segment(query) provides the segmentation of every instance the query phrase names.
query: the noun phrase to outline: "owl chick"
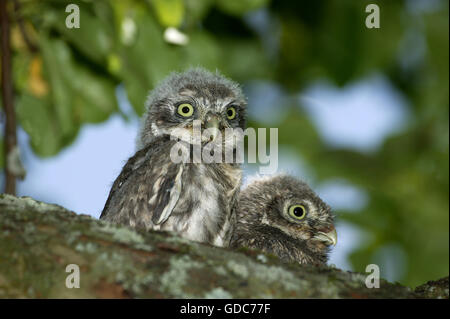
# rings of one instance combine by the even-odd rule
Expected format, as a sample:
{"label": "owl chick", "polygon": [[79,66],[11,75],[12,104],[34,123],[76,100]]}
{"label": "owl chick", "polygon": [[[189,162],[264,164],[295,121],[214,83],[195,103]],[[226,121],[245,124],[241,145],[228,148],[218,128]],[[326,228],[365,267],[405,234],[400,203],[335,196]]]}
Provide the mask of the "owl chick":
{"label": "owl chick", "polygon": [[334,218],[329,206],[322,201],[310,188],[306,183],[287,175],[280,175],[273,177],[266,177],[252,182],[240,193],[237,208],[237,224],[235,228],[230,246],[235,248],[242,247],[257,249],[273,254],[285,261],[293,261],[303,264],[326,264],[330,245],[335,245],[337,241],[337,235],[333,224]]}
{"label": "owl chick", "polygon": [[[137,140],[138,150],[128,161],[113,185],[100,218],[104,220],[137,228],[170,231],[175,232],[188,239],[218,246],[228,246],[235,221],[235,207],[241,183],[242,172],[239,163],[209,163],[194,161],[192,155],[194,142],[199,142],[194,136],[193,125],[200,122],[202,128],[214,129],[221,134],[226,129],[245,128],[246,100],[238,84],[217,73],[212,73],[200,68],[195,68],[182,73],[173,73],[152,91],[147,102],[147,111],[143,119],[141,130]],[[171,152],[177,143],[187,143],[190,161],[174,161]],[[217,134],[212,134],[208,140],[201,139],[200,145],[213,141]]]}

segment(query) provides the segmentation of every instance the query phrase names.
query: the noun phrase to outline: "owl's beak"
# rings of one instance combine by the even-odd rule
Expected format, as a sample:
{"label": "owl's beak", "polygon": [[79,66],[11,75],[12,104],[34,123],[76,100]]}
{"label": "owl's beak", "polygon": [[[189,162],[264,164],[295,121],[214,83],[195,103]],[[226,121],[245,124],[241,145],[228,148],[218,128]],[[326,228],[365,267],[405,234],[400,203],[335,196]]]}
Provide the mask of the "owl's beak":
{"label": "owl's beak", "polygon": [[332,229],[326,232],[322,232],[320,231],[313,237],[316,239],[322,241],[327,245],[331,245],[335,246],[337,243],[337,233],[335,228],[333,227]]}
{"label": "owl's beak", "polygon": [[211,134],[210,141],[215,140],[219,132],[219,119],[217,116],[213,115],[214,116],[209,117],[205,124],[205,128],[210,130]]}

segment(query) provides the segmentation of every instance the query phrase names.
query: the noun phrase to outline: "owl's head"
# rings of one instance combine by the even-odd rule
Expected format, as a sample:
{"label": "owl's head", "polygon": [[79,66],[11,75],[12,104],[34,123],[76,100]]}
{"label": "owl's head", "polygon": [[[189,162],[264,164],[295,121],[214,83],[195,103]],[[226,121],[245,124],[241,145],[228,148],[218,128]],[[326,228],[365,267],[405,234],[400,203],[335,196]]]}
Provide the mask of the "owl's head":
{"label": "owl's head", "polygon": [[193,68],[181,73],[172,73],[156,87],[151,92],[147,101],[147,110],[144,116],[141,131],[138,138],[138,148],[146,147],[156,136],[165,135],[174,135],[175,130],[179,131],[181,129],[191,135],[194,121],[198,120],[203,130],[213,128],[222,132],[227,128],[238,128],[245,129],[245,122],[246,100],[238,84],[226,78],[217,72],[213,73],[201,68]]}
{"label": "owl's head", "polygon": [[238,222],[244,225],[246,229],[258,229],[276,236],[281,245],[290,249],[298,249],[306,260],[317,260],[321,262],[326,261],[330,246],[337,244],[337,236],[334,225],[334,216],[329,206],[318,197],[307,184],[293,177],[285,175],[279,175],[272,177],[267,177],[256,180],[246,187],[240,194],[238,214]]}

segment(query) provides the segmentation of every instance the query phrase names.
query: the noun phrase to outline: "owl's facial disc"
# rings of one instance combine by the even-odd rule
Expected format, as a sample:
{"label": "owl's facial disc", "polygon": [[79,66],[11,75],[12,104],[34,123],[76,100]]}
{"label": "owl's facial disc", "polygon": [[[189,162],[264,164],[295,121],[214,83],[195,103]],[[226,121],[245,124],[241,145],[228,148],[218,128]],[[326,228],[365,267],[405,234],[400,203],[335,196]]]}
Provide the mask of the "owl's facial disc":
{"label": "owl's facial disc", "polygon": [[329,210],[323,211],[311,201],[307,200],[300,200],[292,199],[285,202],[282,209],[282,216],[290,223],[283,226],[281,230],[290,235],[301,240],[309,241],[310,245],[319,250],[326,249],[327,246],[336,245],[337,243],[337,233],[332,223],[328,218],[329,214]]}
{"label": "owl's facial disc", "polygon": [[[235,144],[229,144],[235,140],[228,137],[231,134],[226,134],[226,130],[240,127],[241,107],[233,96],[219,97],[213,97],[211,93],[196,90],[184,88],[178,92],[178,96],[165,102],[166,108],[171,110],[173,115],[171,121],[167,121],[167,117],[163,123],[165,127],[162,133],[171,135],[192,144],[202,144],[204,145],[208,143],[219,144],[223,143],[226,148]],[[159,125],[157,121],[155,125]]]}
{"label": "owl's facial disc", "polygon": [[[240,128],[245,131],[246,99],[239,85],[223,76],[217,72],[213,73],[201,68],[193,68],[181,73],[174,72],[156,86],[151,92],[146,103],[147,111],[145,115],[137,143],[137,147],[140,149],[146,146],[158,136],[171,135],[175,129],[186,129],[181,138],[186,141],[192,140],[192,130],[195,120],[201,121],[204,130],[206,117],[209,113],[218,115],[219,123],[226,128]],[[215,122],[208,124],[210,128],[215,127]]]}

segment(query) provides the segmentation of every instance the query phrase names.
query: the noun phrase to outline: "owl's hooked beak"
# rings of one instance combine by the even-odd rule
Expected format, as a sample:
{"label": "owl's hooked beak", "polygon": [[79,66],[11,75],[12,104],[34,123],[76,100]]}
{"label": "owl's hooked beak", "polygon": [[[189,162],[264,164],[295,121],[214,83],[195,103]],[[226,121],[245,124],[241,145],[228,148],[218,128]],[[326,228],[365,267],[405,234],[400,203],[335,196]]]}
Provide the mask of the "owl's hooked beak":
{"label": "owl's hooked beak", "polygon": [[316,239],[322,241],[327,245],[331,245],[335,246],[337,243],[337,233],[335,228],[333,226],[332,229],[326,232],[319,231],[314,237]]}
{"label": "owl's hooked beak", "polygon": [[205,127],[205,128],[209,130],[211,136],[210,137],[210,141],[214,141],[219,133],[219,126],[220,124],[219,119],[216,115],[212,115],[206,120]]}

